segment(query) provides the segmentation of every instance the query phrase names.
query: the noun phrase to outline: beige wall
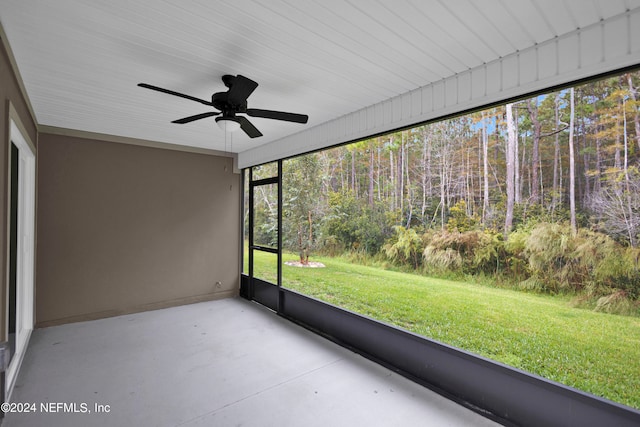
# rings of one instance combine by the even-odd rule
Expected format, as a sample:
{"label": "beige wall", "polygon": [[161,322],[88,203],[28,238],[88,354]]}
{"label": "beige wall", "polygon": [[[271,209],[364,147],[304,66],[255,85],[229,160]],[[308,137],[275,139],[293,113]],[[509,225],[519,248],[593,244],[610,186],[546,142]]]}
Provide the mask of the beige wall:
{"label": "beige wall", "polygon": [[42,326],[101,317],[197,301],[236,295],[239,287],[240,174],[234,174],[231,158],[182,152],[41,133],[39,137],[37,225],[38,229],[36,303],[36,325]]}
{"label": "beige wall", "polygon": [[0,170],[0,198],[2,205],[0,212],[0,264],[1,268],[0,289],[0,341],[6,341],[6,303],[8,275],[7,271],[8,263],[8,208],[9,198],[8,187],[9,155],[9,103],[14,108],[19,120],[23,124],[28,135],[32,142],[36,143],[37,137],[36,124],[30,113],[24,98],[21,93],[16,76],[13,71],[5,45],[4,38],[0,44]]}
{"label": "beige wall", "polygon": [[[235,295],[238,291],[240,175],[233,173],[232,160],[228,158],[40,133],[20,88],[4,38],[0,46],[0,187],[2,206],[0,210],[0,341],[6,340],[6,309],[8,252],[8,190],[9,116],[11,110],[38,148],[37,170],[36,297],[36,326],[42,326],[101,317]],[[44,141],[44,149],[41,156],[39,141]]]}

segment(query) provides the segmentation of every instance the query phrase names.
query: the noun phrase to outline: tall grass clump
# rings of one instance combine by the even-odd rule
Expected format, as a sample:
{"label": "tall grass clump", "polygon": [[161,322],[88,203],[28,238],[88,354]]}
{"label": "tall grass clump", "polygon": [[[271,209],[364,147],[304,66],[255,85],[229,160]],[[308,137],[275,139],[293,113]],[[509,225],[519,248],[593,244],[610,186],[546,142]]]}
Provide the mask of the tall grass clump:
{"label": "tall grass clump", "polygon": [[578,305],[593,305],[595,310],[625,314],[637,314],[640,289],[640,274],[638,261],[640,253],[637,249],[623,246],[607,235],[587,229],[580,229],[577,233],[573,234],[568,224],[540,223],[534,227],[524,241],[522,253],[528,261],[529,278],[520,283],[522,287],[550,293],[568,293],[577,295],[576,301]]}
{"label": "tall grass clump", "polygon": [[470,230],[462,232],[456,230],[452,231],[446,230],[437,231],[431,230],[424,234],[425,247],[422,254],[426,273],[441,273],[445,271],[466,275],[473,274],[495,274],[500,270],[505,254],[504,242],[501,235],[489,231],[477,230]]}
{"label": "tall grass clump", "polygon": [[383,251],[387,258],[402,265],[409,265],[414,269],[418,269],[421,263],[421,254],[424,245],[422,237],[413,229],[408,229],[402,226],[394,226],[395,235],[383,246]]}

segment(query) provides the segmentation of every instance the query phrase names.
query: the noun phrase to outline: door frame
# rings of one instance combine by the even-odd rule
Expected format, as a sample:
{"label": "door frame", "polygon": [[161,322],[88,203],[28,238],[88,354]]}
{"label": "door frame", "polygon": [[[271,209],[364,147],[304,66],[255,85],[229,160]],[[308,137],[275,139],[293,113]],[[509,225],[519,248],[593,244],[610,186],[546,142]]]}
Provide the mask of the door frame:
{"label": "door frame", "polygon": [[[248,253],[249,260],[248,283],[248,298],[256,301],[279,313],[282,308],[282,296],[281,292],[282,272],[282,160],[277,160],[277,175],[266,178],[255,179],[253,168],[249,168],[248,184],[249,194],[249,213],[248,236],[249,240]],[[265,185],[276,185],[277,189],[277,240],[276,247],[266,247],[262,245],[256,245],[254,239],[255,211],[254,202],[255,188]],[[270,253],[276,255],[276,283],[272,283],[254,276],[254,251],[258,251]]]}
{"label": "door frame", "polygon": [[[15,351],[8,365],[5,375],[5,400],[9,401],[23,360],[34,325],[34,296],[35,266],[36,164],[35,147],[14,111],[10,106],[8,150],[9,154],[9,170],[16,166],[11,164],[10,155],[12,143],[18,148],[18,198],[17,223],[16,290],[16,328]],[[5,291],[5,328],[8,328],[8,323],[9,285]],[[11,178],[7,183],[8,200],[11,200]],[[10,206],[7,206],[7,221],[10,221]],[[10,250],[7,246],[7,265],[9,265]]]}

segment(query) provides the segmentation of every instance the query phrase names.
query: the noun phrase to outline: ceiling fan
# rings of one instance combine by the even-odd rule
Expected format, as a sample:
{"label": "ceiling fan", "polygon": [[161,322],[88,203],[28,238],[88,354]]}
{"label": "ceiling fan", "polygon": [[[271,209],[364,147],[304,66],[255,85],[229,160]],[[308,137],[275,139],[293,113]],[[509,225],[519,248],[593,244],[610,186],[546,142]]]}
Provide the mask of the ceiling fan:
{"label": "ceiling fan", "polygon": [[233,131],[241,128],[249,137],[255,138],[263,135],[246,117],[237,115],[238,113],[247,114],[248,116],[286,121],[300,123],[307,123],[308,115],[261,109],[247,108],[247,99],[259,84],[243,75],[224,75],[221,80],[228,89],[226,92],[219,92],[212,95],[211,102],[188,95],[140,82],[138,86],[195,101],[205,105],[214,107],[219,112],[211,111],[171,121],[174,123],[183,124],[208,117],[217,116],[215,120],[224,131]]}

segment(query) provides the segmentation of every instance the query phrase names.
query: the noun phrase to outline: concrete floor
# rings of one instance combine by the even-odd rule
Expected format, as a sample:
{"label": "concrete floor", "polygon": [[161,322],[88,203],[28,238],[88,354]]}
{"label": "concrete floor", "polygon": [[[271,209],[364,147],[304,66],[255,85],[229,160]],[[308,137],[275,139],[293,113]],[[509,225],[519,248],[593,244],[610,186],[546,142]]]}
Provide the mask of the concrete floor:
{"label": "concrete floor", "polygon": [[[260,306],[241,299],[227,299],[93,321],[34,330],[11,401],[18,403],[35,403],[36,413],[7,414],[3,425],[7,427],[178,426],[306,426],[496,426],[496,424],[362,357],[277,316]],[[97,414],[95,404],[103,405],[110,412]],[[43,412],[42,403],[59,412]]]}

